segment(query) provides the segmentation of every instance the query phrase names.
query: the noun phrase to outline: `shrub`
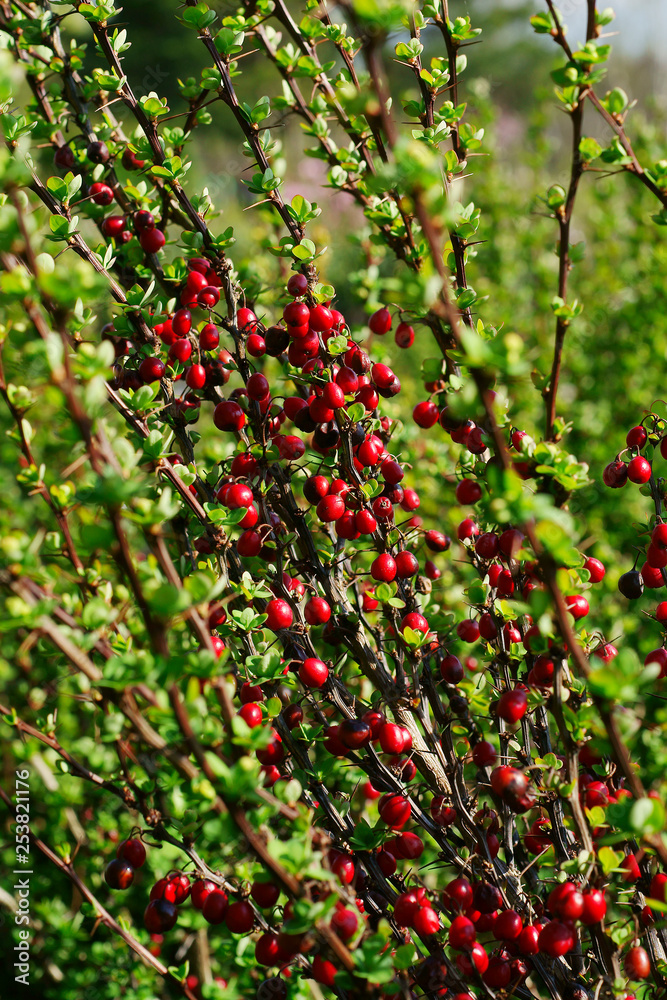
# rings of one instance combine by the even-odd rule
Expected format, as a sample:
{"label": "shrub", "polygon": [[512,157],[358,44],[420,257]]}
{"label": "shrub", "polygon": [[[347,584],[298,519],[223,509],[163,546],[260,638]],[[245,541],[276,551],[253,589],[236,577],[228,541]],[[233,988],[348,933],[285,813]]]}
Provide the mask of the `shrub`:
{"label": "shrub", "polygon": [[[614,352],[571,288],[571,272],[581,266],[596,310],[633,280],[645,298],[659,268],[641,261],[667,221],[667,166],[641,129],[636,149],[625,122],[633,104],[619,87],[603,92],[610,13],[588,0],[587,41],[573,49],[551,0],[530,22],[560,56],[552,78],[571,131],[569,181],[544,188],[536,204],[547,221],[518,232],[527,199],[497,161],[480,158],[492,112],[481,96],[469,106],[464,83],[480,29],[441,6],[352,4],[333,14],[310,3],[297,21],[282,0],[260,0],[226,16],[191,0],[176,10],[186,54],[195,43],[203,65],[198,77],[183,76],[175,110],[158,92],[139,94],[122,66],[130,41],[115,4],[4,3],[0,5],[2,118],[1,376],[7,481],[2,503],[2,714],[8,740],[2,796],[16,840],[2,854],[19,881],[14,926],[18,981],[43,997],[318,997],[548,995],[565,1000],[665,990],[664,694],[666,602],[648,598],[666,583],[665,485],[653,465],[667,457],[664,403],[649,404],[653,367],[645,364],[623,400],[621,386],[643,352],[660,357],[661,310],[650,332],[635,315],[616,324],[629,341]],[[319,163],[331,222],[348,198],[356,268],[332,287],[320,207],[301,193],[286,197],[278,124]],[[239,200],[249,212],[226,226],[207,189],[191,179],[223,112],[252,167]],[[572,233],[579,196],[603,202],[613,177],[587,195],[582,188],[601,172],[623,175],[633,187],[619,188],[629,255],[614,274],[604,262],[612,212],[590,213],[597,263],[591,269]],[[493,218],[517,222],[507,283],[500,233],[462,193],[470,182]],[[542,251],[556,238],[557,275],[548,298]],[[247,66],[273,81],[265,97]]]}

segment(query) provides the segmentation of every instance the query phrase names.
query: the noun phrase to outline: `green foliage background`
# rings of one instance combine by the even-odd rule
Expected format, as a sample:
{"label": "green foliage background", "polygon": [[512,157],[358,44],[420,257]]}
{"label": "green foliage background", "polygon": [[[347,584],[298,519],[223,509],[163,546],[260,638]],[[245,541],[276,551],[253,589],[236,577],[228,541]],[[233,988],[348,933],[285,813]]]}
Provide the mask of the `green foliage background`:
{"label": "green foliage background", "polygon": [[[594,484],[576,495],[576,504],[587,527],[586,551],[603,559],[609,572],[592,600],[592,618],[608,639],[636,650],[641,658],[660,641],[657,624],[639,617],[616,592],[617,578],[633,564],[637,524],[648,516],[649,504],[634,487],[612,492],[601,485],[601,470],[625,444],[625,434],[663,394],[667,355],[667,311],[665,307],[665,231],[649,222],[656,205],[632,179],[593,173],[585,176],[575,215],[575,231],[586,247],[570,286],[586,309],[568,334],[558,412],[573,425],[566,442],[574,455],[589,464]],[[467,52],[472,69],[463,82],[464,97],[473,107],[472,117],[486,128],[485,157],[471,160],[472,175],[463,182],[463,200],[472,199],[483,210],[477,259],[468,267],[471,283],[486,299],[480,307],[486,321],[518,337],[519,349],[538,373],[546,374],[550,363],[554,322],[549,304],[556,290],[555,228],[540,200],[553,183],[566,184],[567,159],[566,124],[552,97],[548,71],[558,55],[524,29],[529,8],[507,9],[472,3],[473,22],[484,27],[484,47]],[[39,859],[33,881],[33,912],[39,927],[33,943],[42,970],[20,995],[32,1000],[115,1000],[120,996],[143,1000],[155,997],[155,975],[137,964],[119,940],[105,933],[92,937],[86,906],[70,921],[71,885]],[[323,262],[323,277],[336,286],[339,307],[357,323],[383,297],[390,299],[405,279],[400,266],[384,262],[377,273],[365,271],[367,226],[341,196],[318,190],[318,164],[302,157],[300,132],[292,126],[282,130],[287,182],[325,206],[312,237],[331,248]],[[245,165],[231,120],[217,110],[216,128],[204,131],[194,158],[193,189],[205,182],[224,211],[222,222],[236,228],[235,264],[246,279],[254,274],[259,284],[271,280],[274,273],[257,250],[264,234],[240,181]],[[73,842],[81,825],[87,838],[77,866],[105,900],[102,871],[111,832],[129,833],[129,820],[122,808],[66,774],[54,781],[37,767],[32,773],[35,819],[50,812],[52,841]],[[172,15],[176,5],[137,0],[127,5],[125,15],[133,45],[126,68],[139,93],[154,89],[168,96],[173,110],[179,107],[177,78],[199,75],[203,57],[192,32],[186,42]],[[383,347],[388,359],[400,366],[404,392],[392,408],[404,418],[413,453],[413,476],[421,482],[425,519],[436,518],[453,533],[461,514],[456,508],[438,509],[440,477],[452,471],[444,434],[424,435],[409,423],[412,406],[423,396],[419,364],[433,350],[423,327],[414,350],[407,355],[388,341]],[[0,545],[7,557],[50,528],[47,516],[15,481],[16,447],[4,434],[10,423],[0,407],[0,466],[9,472],[0,495]],[[629,119],[639,158],[652,161],[664,155],[665,114],[642,89],[643,66],[623,60],[613,63],[609,87],[620,84],[640,103]],[[544,413],[528,372],[510,387],[525,430],[539,435]],[[112,726],[99,743],[86,735],[77,746],[91,768],[102,773],[115,767]],[[77,696],[74,684],[62,692],[34,691],[33,704],[52,697],[58,706],[60,740],[77,737],[75,716],[68,716],[68,702]],[[271,68],[255,55],[239,88],[251,97],[277,90]],[[70,442],[56,433],[37,442],[46,467],[66,465]],[[166,849],[151,851],[139,883],[145,889],[177,859]],[[206,837],[220,845],[218,863],[223,866],[232,838],[222,819],[210,822]],[[8,374],[25,379],[37,377],[44,362],[36,351]],[[19,739],[6,728],[6,776],[23,754]],[[73,272],[72,291],[101,300],[101,288]],[[229,936],[218,947],[233,951],[238,969],[253,962]],[[145,891],[137,891],[127,904],[137,924],[143,907]],[[667,765],[667,747],[654,748],[655,774]],[[0,646],[0,683],[10,678],[10,668]],[[395,73],[396,97],[413,84]],[[191,911],[182,923],[196,931],[202,919]],[[13,850],[8,844],[0,856],[6,871],[12,863]],[[652,610],[656,601],[648,590],[641,606]],[[9,936],[1,934],[0,951],[9,956]],[[164,957],[178,965],[170,943]],[[49,392],[40,403],[49,411]]]}

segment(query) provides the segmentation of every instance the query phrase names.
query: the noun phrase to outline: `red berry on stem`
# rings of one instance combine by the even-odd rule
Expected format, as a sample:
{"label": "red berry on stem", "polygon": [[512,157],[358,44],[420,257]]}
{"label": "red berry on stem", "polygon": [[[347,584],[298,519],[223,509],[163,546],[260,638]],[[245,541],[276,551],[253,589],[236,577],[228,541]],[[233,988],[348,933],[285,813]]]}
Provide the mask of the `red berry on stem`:
{"label": "red berry on stem", "polygon": [[415,332],[412,326],[406,323],[402,322],[396,327],[395,337],[395,341],[398,347],[404,349],[410,348],[413,344],[415,339]]}
{"label": "red berry on stem", "polygon": [[232,933],[241,934],[247,934],[253,929],[255,915],[254,911],[250,903],[246,900],[239,900],[229,905],[226,909],[224,919],[227,927]]}
{"label": "red berry on stem", "polygon": [[297,296],[304,296],[308,290],[308,280],[304,274],[299,272],[290,276],[287,283],[287,290],[290,295]]}
{"label": "red berry on stem", "polygon": [[265,608],[265,612],[267,619],[265,623],[266,627],[273,631],[289,628],[293,623],[294,618],[292,610],[289,604],[284,599],[276,598],[268,602]]}
{"label": "red berry on stem", "polygon": [[216,888],[207,893],[201,908],[203,915],[207,922],[215,925],[222,923],[224,919],[224,915],[228,905],[228,898],[226,893],[222,889]]}
{"label": "red berry on stem", "polygon": [[257,324],[257,318],[254,312],[250,309],[246,307],[242,307],[237,310],[237,326],[240,331],[244,331],[250,333],[255,332]]}
{"label": "red berry on stem", "polygon": [[162,378],[165,372],[166,368],[165,364],[158,358],[154,357],[147,357],[141,363],[138,370],[141,380],[145,383],[149,383],[157,381]]}
{"label": "red berry on stem", "polygon": [[201,911],[208,896],[216,890],[216,884],[207,879],[198,879],[192,884],[191,895],[191,902],[194,908]]}
{"label": "red berry on stem", "polygon": [[392,324],[392,320],[390,312],[385,306],[373,313],[369,319],[368,324],[371,331],[377,335],[385,335],[391,328]]}
{"label": "red berry on stem", "polygon": [[648,978],[651,972],[651,963],[647,952],[643,947],[637,946],[633,946],[626,954],[624,960],[624,968],[630,979],[636,980]]}
{"label": "red berry on stem", "polygon": [[325,683],[328,677],[329,672],[325,663],[321,660],[314,657],[310,657],[301,663],[299,670],[299,677],[302,683],[309,688],[321,688]]}
{"label": "red berry on stem", "polygon": [[433,426],[438,422],[439,412],[437,405],[431,401],[422,401],[415,406],[413,410],[413,420],[421,428],[427,429]]}
{"label": "red berry on stem", "polygon": [[378,556],[371,565],[371,575],[377,582],[389,583],[393,581],[397,574],[397,568],[396,563],[393,557],[387,553]]}
{"label": "red berry on stem", "polygon": [[142,249],[149,254],[154,254],[164,247],[166,240],[164,233],[160,230],[156,228],[148,229],[141,232],[139,239]]}
{"label": "red berry on stem", "polygon": [[309,322],[311,329],[319,333],[325,332],[329,330],[333,327],[334,319],[331,310],[322,304],[318,304],[310,310],[310,317]]}
{"label": "red berry on stem", "polygon": [[630,461],[627,470],[628,477],[631,482],[642,485],[648,482],[651,476],[652,469],[649,461],[641,456],[637,456]]}
{"label": "red berry on stem", "polygon": [[605,467],[603,474],[603,480],[604,484],[611,488],[621,488],[626,484],[628,477],[628,468],[623,462],[616,460]]}
{"label": "red berry on stem", "polygon": [[144,924],[149,933],[162,934],[174,927],[179,913],[175,904],[164,899],[154,899],[149,902],[144,913]]}
{"label": "red berry on stem", "polygon": [[498,702],[497,710],[499,717],[511,724],[518,722],[526,713],[528,704],[528,700],[526,691],[520,688],[503,692]]}
{"label": "red berry on stem", "polygon": [[102,182],[94,182],[89,189],[89,195],[96,205],[107,206],[111,204],[114,197],[113,190],[106,184]]}
{"label": "red berry on stem", "polygon": [[225,431],[239,431],[246,424],[246,416],[239,404],[231,400],[224,400],[215,407],[213,418],[215,426],[219,429]]}
{"label": "red berry on stem", "polygon": [[392,793],[383,796],[378,805],[379,815],[384,822],[393,829],[397,829],[403,826],[409,820],[411,813],[411,804],[406,798],[396,793]]}
{"label": "red berry on stem", "polygon": [[647,441],[648,437],[646,430],[641,424],[630,429],[626,436],[626,443],[629,448],[633,448],[639,450],[643,449]]}
{"label": "red berry on stem", "polygon": [[538,940],[539,950],[552,958],[557,958],[566,954],[574,947],[575,941],[575,936],[569,925],[556,920],[546,923],[540,932]]}
{"label": "red berry on stem", "polygon": [[142,841],[137,838],[133,838],[124,841],[120,844],[116,852],[118,858],[122,858],[131,864],[134,868],[138,868],[142,866],[146,859],[146,850]]}
{"label": "red berry on stem", "polygon": [[105,880],[111,889],[124,890],[130,887],[134,878],[134,867],[125,857],[119,856],[112,860],[106,867],[104,874]]}

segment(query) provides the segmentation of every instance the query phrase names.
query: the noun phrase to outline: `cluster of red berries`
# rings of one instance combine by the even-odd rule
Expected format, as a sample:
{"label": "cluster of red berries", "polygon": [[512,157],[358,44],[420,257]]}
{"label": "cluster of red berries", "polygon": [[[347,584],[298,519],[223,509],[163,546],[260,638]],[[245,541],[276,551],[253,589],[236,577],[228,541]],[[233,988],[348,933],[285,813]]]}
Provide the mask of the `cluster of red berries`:
{"label": "cluster of red berries", "polygon": [[143,865],[146,859],[146,851],[143,842],[137,838],[131,838],[122,842],[117,849],[116,858],[109,862],[105,870],[105,880],[112,889],[128,889],[133,882],[135,870]]}
{"label": "cluster of red berries", "polygon": [[[649,538],[645,546],[644,561],[639,570],[636,565],[619,577],[618,588],[622,595],[632,601],[641,597],[645,589],[659,590],[667,586],[667,524],[663,520],[660,512],[664,498],[660,481],[654,483],[652,461],[640,453],[645,449],[658,448],[662,457],[667,459],[667,438],[664,434],[664,422],[655,414],[649,414],[642,423],[630,429],[626,437],[626,445],[632,456],[628,463],[624,462],[621,453],[603,471],[603,482],[610,488],[622,488],[629,481],[645,487],[648,483],[656,506],[656,513],[651,523]],[[645,665],[656,663],[660,669],[660,677],[667,676],[667,649],[662,646],[650,652],[645,659]],[[664,629],[667,625],[667,601],[660,601],[655,609],[654,617]]]}

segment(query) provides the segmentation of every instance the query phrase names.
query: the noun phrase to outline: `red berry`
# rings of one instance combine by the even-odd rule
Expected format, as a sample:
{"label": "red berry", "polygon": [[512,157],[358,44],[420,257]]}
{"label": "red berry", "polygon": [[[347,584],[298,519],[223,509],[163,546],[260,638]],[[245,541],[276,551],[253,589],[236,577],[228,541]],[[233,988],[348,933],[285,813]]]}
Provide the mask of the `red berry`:
{"label": "red berry", "polygon": [[263,715],[261,707],[257,704],[250,701],[242,706],[238,714],[250,728],[254,728],[262,724],[263,720]]}
{"label": "red berry", "polygon": [[388,366],[382,363],[376,363],[372,365],[371,375],[372,381],[378,389],[386,389],[390,387],[395,377],[393,370]]}
{"label": "red berry", "polygon": [[414,554],[406,550],[402,550],[396,554],[395,559],[397,571],[397,575],[399,579],[407,579],[413,576],[418,572],[419,566],[418,560]]}
{"label": "red berry", "polygon": [[70,170],[74,167],[76,160],[73,152],[68,145],[64,145],[57,148],[54,154],[54,164],[59,168],[65,170]]}
{"label": "red berry", "polygon": [[581,915],[582,922],[586,925],[591,925],[599,922],[604,918],[607,908],[604,892],[595,889],[583,894],[583,911]]}
{"label": "red berry", "polygon": [[166,367],[164,363],[159,358],[153,357],[146,357],[141,363],[138,370],[139,376],[144,383],[151,383],[157,381],[163,377]]}
{"label": "red berry", "polygon": [[309,324],[312,329],[319,333],[325,332],[329,330],[333,327],[334,319],[331,310],[322,304],[318,304],[310,310]]}
{"label": "red berry", "polygon": [[308,290],[308,280],[303,273],[298,272],[290,276],[290,277],[287,283],[287,290],[290,295],[297,296],[304,296]]}
{"label": "red berry", "polygon": [[319,954],[313,959],[312,966],[313,979],[331,989],[334,987],[334,982],[336,974],[338,970],[332,962]]}
{"label": "red berry", "polygon": [[153,228],[143,230],[140,235],[139,240],[142,248],[146,253],[151,254],[157,253],[166,244],[166,239],[164,233],[159,229]]}
{"label": "red berry", "polygon": [[246,384],[246,388],[249,398],[256,401],[262,401],[269,395],[270,391],[269,383],[266,377],[260,372],[255,372],[248,380]]}
{"label": "red berry", "polygon": [[583,895],[573,882],[565,882],[557,885],[550,893],[547,900],[547,906],[552,914],[565,920],[574,920],[579,918],[583,911],[584,904]]}
{"label": "red berry", "polygon": [[125,229],[125,219],[123,216],[113,215],[107,217],[102,223],[101,228],[104,235],[110,238],[118,238]]}
{"label": "red berry", "polygon": [[383,796],[379,803],[379,815],[384,822],[393,829],[397,829],[405,825],[411,814],[411,804],[406,798],[396,793],[392,793]]}
{"label": "red berry", "polygon": [[385,335],[391,329],[392,323],[392,319],[388,309],[382,307],[369,317],[368,325],[371,331],[377,335]]}
{"label": "red berry", "polygon": [[207,879],[198,879],[192,884],[191,895],[191,902],[194,908],[201,911],[205,902],[209,895],[216,890],[216,884]]}
{"label": "red berry", "polygon": [[241,900],[233,903],[228,906],[225,912],[224,919],[228,929],[233,933],[240,934],[247,934],[253,929],[255,913],[250,903],[246,900]]}
{"label": "red berry", "polygon": [[306,604],[304,610],[304,616],[308,624],[313,625],[321,625],[326,623],[331,617],[331,609],[327,601],[323,597],[313,596]]}
{"label": "red berry", "polygon": [[397,568],[396,563],[393,557],[387,553],[378,556],[373,562],[371,566],[371,574],[374,579],[379,582],[389,583],[393,581],[397,574]]}
{"label": "red berry", "polygon": [[310,316],[310,312],[309,308],[305,302],[293,301],[285,306],[283,310],[283,318],[288,328],[301,327],[309,323]]}
{"label": "red berry", "polygon": [[248,336],[246,347],[247,353],[252,357],[262,357],[266,352],[266,343],[264,337],[257,333],[253,333]]}
{"label": "red berry", "polygon": [[472,751],[472,760],[478,767],[491,766],[497,761],[497,754],[495,749],[491,743],[485,740],[480,740],[474,747]]}
{"label": "red berry", "polygon": [[588,557],[584,563],[584,567],[589,573],[590,582],[594,583],[598,583],[604,578],[606,570],[601,561],[593,557]]}
{"label": "red berry", "polygon": [[250,309],[246,307],[242,307],[237,310],[237,326],[239,331],[244,331],[250,333],[255,332],[257,324],[257,318],[254,312]]}
{"label": "red berry", "polygon": [[567,924],[553,920],[544,925],[539,934],[538,942],[540,951],[553,958],[557,958],[563,956],[573,948],[575,943],[575,934]]}
{"label": "red berry", "polygon": [[[470,950],[476,939],[476,930],[473,922],[465,916],[459,914],[452,922],[449,929],[449,943],[455,950]],[[472,900],[472,889],[469,896]]]}
{"label": "red berry", "polygon": [[154,899],[149,902],[144,913],[144,924],[149,933],[162,934],[174,927],[179,913],[175,904],[164,899]]}
{"label": "red berry", "polygon": [[411,926],[415,916],[420,908],[420,903],[415,890],[411,890],[402,893],[394,900],[394,918],[397,924],[404,927]]}
{"label": "red berry", "polygon": [[155,219],[151,212],[146,210],[141,210],[134,213],[133,220],[135,231],[139,234],[145,230],[155,228]]}
{"label": "red berry", "polygon": [[335,911],[331,919],[330,924],[331,928],[341,940],[346,941],[353,937],[357,930],[359,921],[357,913],[349,908],[342,907]]}
{"label": "red berry", "polygon": [[325,405],[333,409],[337,409],[345,405],[345,393],[342,387],[335,382],[328,382],[323,388],[321,397]]}
{"label": "red berry", "polygon": [[447,683],[454,684],[458,684],[462,679],[464,675],[464,670],[459,658],[452,654],[447,654],[442,660],[440,664],[440,672],[442,677]]}
{"label": "red berry", "polygon": [[626,484],[628,477],[628,468],[623,462],[616,460],[605,467],[603,474],[603,481],[605,485],[611,488],[621,488]]}
{"label": "red berry", "polygon": [[432,935],[436,933],[440,930],[440,923],[438,915],[436,911],[430,907],[424,906],[418,910],[413,919],[413,928],[420,936],[424,937]]}
{"label": "red berry", "polygon": [[649,461],[641,456],[637,456],[630,461],[628,468],[628,477],[631,482],[638,484],[644,484],[649,481],[652,471],[651,465]]}
{"label": "red berry", "polygon": [[644,427],[639,425],[630,429],[626,436],[626,443],[629,448],[633,448],[639,450],[643,449],[647,441],[648,437],[647,433]]}
{"label": "red berry", "polygon": [[541,926],[530,924],[523,928],[517,940],[517,946],[523,955],[531,955],[538,954],[539,950],[539,937]]}
{"label": "red berry", "polygon": [[186,375],[186,383],[190,389],[197,390],[202,389],[206,382],[206,370],[202,365],[194,364],[188,368]]}
{"label": "red berry", "polygon": [[306,500],[312,504],[317,504],[322,498],[326,496],[329,491],[330,484],[326,477],[319,475],[308,478],[304,484],[303,490]]}
{"label": "red berry", "polygon": [[417,404],[413,410],[413,419],[419,427],[427,429],[433,426],[438,422],[439,414],[439,410],[436,404],[431,401],[424,401]]}
{"label": "red berry", "polygon": [[499,913],[494,923],[493,934],[496,939],[502,941],[513,941],[517,939],[523,930],[523,923],[519,914],[514,910],[510,909]]}
{"label": "red berry", "polygon": [[459,623],[456,628],[457,636],[463,641],[469,643],[474,643],[480,638],[480,630],[478,622],[469,618]]}
{"label": "red berry", "polygon": [[190,310],[183,308],[175,312],[171,320],[171,326],[174,334],[179,338],[185,338],[191,329],[192,323],[192,316]]}
{"label": "red berry", "polygon": [[129,888],[133,881],[135,868],[125,857],[116,857],[107,865],[104,874],[105,880],[111,889],[124,890]]}
{"label": "red berry", "polygon": [[277,902],[280,896],[280,888],[272,882],[261,882],[255,881],[252,885],[250,895],[260,908],[264,909],[268,909],[274,906]]}
{"label": "red berry", "polygon": [[106,184],[102,182],[95,182],[90,186],[89,193],[91,199],[98,205],[103,206],[107,206],[111,204],[114,197],[113,190]]}
{"label": "red berry", "polygon": [[624,968],[629,978],[635,980],[647,978],[651,972],[651,964],[648,954],[644,948],[639,946],[633,946],[626,954],[624,960]]}
{"label": "red berry", "polygon": [[216,326],[208,322],[202,329],[199,335],[199,342],[201,350],[206,351],[211,351],[218,347],[220,338],[218,330]]}
{"label": "red berry", "polygon": [[335,494],[328,494],[321,499],[317,505],[316,512],[319,519],[325,523],[336,521],[345,513],[345,502],[341,497]]}
{"label": "red berry", "polygon": [[588,615],[590,609],[589,607],[589,603],[583,595],[570,595],[565,598],[566,608],[573,616],[576,621]]}
{"label": "red berry", "polygon": [[465,977],[472,977],[476,972],[482,975],[486,972],[489,964],[489,958],[484,948],[479,942],[475,942],[469,952],[458,956],[456,960],[458,967]]}
{"label": "red berry", "polygon": [[339,726],[339,738],[343,744],[348,749],[357,749],[368,744],[371,739],[371,729],[369,724],[363,719],[345,719]]}
{"label": "red berry", "polygon": [[476,503],[482,497],[482,490],[479,484],[476,480],[464,479],[457,484],[456,491],[456,499],[460,504],[471,505]]}
{"label": "red berry", "polygon": [[144,844],[137,838],[132,838],[122,842],[117,849],[116,853],[118,858],[122,858],[131,864],[133,868],[139,868],[144,864],[146,857],[146,852]]}
{"label": "red berry", "polygon": [[219,430],[228,431],[239,431],[246,424],[246,416],[239,404],[231,400],[224,400],[215,407],[213,416],[214,424]]}
{"label": "red berry", "polygon": [[325,663],[321,660],[314,657],[310,657],[301,663],[299,670],[299,678],[304,685],[311,688],[321,688],[325,683],[328,677],[329,672]]}
{"label": "red berry", "polygon": [[503,692],[498,702],[497,710],[499,717],[511,724],[518,722],[526,713],[528,704],[528,700],[526,691],[520,688]]}
{"label": "red berry", "polygon": [[403,322],[400,322],[396,329],[395,336],[395,341],[398,347],[405,349],[409,348],[413,345],[415,338],[415,332],[412,326]]}
{"label": "red berry", "polygon": [[356,452],[356,456],[361,465],[365,467],[373,467],[377,462],[381,452],[381,446],[376,443],[377,442],[369,438],[362,442]]}
{"label": "red berry", "polygon": [[451,545],[451,541],[447,535],[442,532],[432,529],[426,531],[424,538],[426,546],[430,551],[440,552],[447,551]]}
{"label": "red berry", "polygon": [[457,812],[452,806],[448,804],[444,796],[435,796],[430,804],[430,812],[435,822],[443,826],[450,826],[457,818]]}
{"label": "red berry", "polygon": [[293,623],[294,618],[292,610],[289,604],[284,599],[276,598],[268,602],[265,609],[267,619],[265,623],[266,627],[273,631],[289,628]]}
{"label": "red berry", "polygon": [[255,959],[259,965],[272,966],[280,964],[281,958],[278,936],[274,931],[269,931],[262,934],[255,944]]}
{"label": "red berry", "polygon": [[228,905],[228,898],[225,892],[218,887],[207,893],[201,909],[204,917],[208,923],[215,924],[219,924],[223,922],[226,909]]}
{"label": "red berry", "polygon": [[405,745],[405,734],[402,727],[394,723],[385,722],[379,729],[378,735],[381,749],[384,753],[399,754],[403,752]]}
{"label": "red berry", "polygon": [[170,360],[182,363],[188,361],[192,353],[192,343],[187,339],[178,339],[169,348],[168,356]]}

